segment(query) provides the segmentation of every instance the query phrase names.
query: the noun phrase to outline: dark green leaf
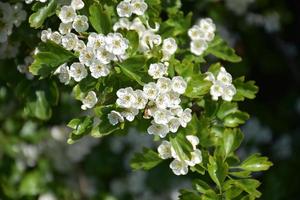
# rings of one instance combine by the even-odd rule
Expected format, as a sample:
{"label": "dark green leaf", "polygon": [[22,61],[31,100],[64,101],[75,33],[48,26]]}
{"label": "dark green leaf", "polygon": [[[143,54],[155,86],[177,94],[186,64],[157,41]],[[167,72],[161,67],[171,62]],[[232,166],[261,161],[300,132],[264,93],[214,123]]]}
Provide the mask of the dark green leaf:
{"label": "dark green leaf", "polygon": [[89,15],[89,20],[94,29],[99,33],[107,34],[111,32],[112,23],[111,21],[111,17],[107,11],[103,9],[103,8],[100,4],[96,3],[89,7],[89,11],[90,17]]}
{"label": "dark green leaf", "polygon": [[235,101],[242,101],[246,98],[250,99],[254,99],[256,96],[257,91],[258,93],[258,88],[255,84],[255,81],[251,81],[245,82],[245,78],[243,77],[241,77],[234,80],[233,83],[236,88],[237,92],[233,99]]}
{"label": "dark green leaf", "polygon": [[52,111],[50,106],[48,102],[44,91],[36,91],[35,94],[35,98],[30,100],[29,101],[26,105],[25,110],[24,108],[25,113],[29,115],[30,116],[35,117],[42,120],[46,120],[50,118],[52,114]]}
{"label": "dark green leaf", "polygon": [[225,129],[224,133],[222,135],[222,147],[225,157],[228,157],[230,153],[234,152],[240,145],[243,139],[243,135],[240,129]]}
{"label": "dark green leaf", "polygon": [[207,166],[209,174],[212,179],[217,185],[220,188],[222,188],[222,185],[228,173],[228,166],[226,162],[225,163],[221,157],[219,157],[215,158],[211,156],[209,158],[209,163]]}
{"label": "dark green leaf", "polygon": [[211,86],[211,82],[203,79],[207,78],[206,77],[206,75],[195,74],[194,76],[188,77],[187,82],[187,88],[185,94],[187,97],[194,98],[199,98],[203,97],[203,95],[207,94],[209,91]]}

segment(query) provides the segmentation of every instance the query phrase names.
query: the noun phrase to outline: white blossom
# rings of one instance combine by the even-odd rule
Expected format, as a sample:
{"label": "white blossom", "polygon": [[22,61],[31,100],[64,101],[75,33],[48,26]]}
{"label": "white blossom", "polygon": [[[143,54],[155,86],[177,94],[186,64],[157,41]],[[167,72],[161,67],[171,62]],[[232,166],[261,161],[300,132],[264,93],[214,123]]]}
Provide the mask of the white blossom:
{"label": "white blossom", "polygon": [[184,161],[180,161],[175,159],[170,163],[170,167],[175,175],[186,175],[188,172],[188,166]]}
{"label": "white blossom", "polygon": [[162,49],[163,55],[163,60],[169,60],[170,56],[174,54],[176,52],[177,48],[177,44],[175,39],[173,38],[168,38],[164,40],[163,41]]}
{"label": "white blossom", "polygon": [[69,72],[70,74],[69,69],[69,68],[65,62],[64,64],[60,65],[56,70],[54,73],[54,74],[58,74],[58,77],[61,83],[68,84],[71,78]]}
{"label": "white blossom", "polygon": [[88,18],[86,16],[82,15],[77,15],[74,20],[72,26],[78,33],[85,32],[89,27]]}
{"label": "white blossom", "polygon": [[107,64],[103,64],[99,61],[97,60],[89,67],[91,68],[89,68],[91,72],[91,76],[95,78],[105,77],[106,76],[110,73],[111,67],[111,66]]}
{"label": "white blossom", "polygon": [[168,101],[167,105],[169,108],[173,108],[177,107],[180,103],[181,102],[180,95],[179,93],[172,91],[170,91],[167,93],[168,97]]}
{"label": "white blossom", "polygon": [[62,35],[57,31],[53,32],[52,32],[49,37],[49,39],[57,44],[60,44],[62,39]]}
{"label": "white blossom", "polygon": [[169,94],[167,93],[163,93],[159,94],[155,100],[155,103],[158,108],[163,109],[167,108],[169,105]]}
{"label": "white blossom", "polygon": [[170,132],[175,133],[176,133],[181,124],[179,119],[175,117],[172,117],[168,124]]}
{"label": "white blossom", "polygon": [[169,133],[169,129],[167,125],[160,124],[156,124],[153,120],[151,123],[153,124],[149,127],[148,126],[147,132],[151,135],[157,135],[162,138],[167,137],[165,136]]}
{"label": "white blossom", "polygon": [[187,87],[187,84],[185,80],[180,76],[176,76],[172,78],[172,90],[180,94],[184,94]]}
{"label": "white blossom", "polygon": [[81,52],[85,50],[86,50],[86,44],[84,43],[85,42],[79,39],[77,40],[77,44],[75,48],[74,49],[75,52]]}
{"label": "white blossom", "polygon": [[193,135],[188,135],[187,134],[186,139],[192,144],[193,150],[196,150],[196,147],[199,143],[199,138],[197,136]]}
{"label": "white blossom", "polygon": [[77,35],[76,35],[73,33],[67,33],[66,35],[62,36],[62,45],[65,49],[70,50],[72,50],[77,47],[78,38]]}
{"label": "white blossom", "polygon": [[128,18],[120,18],[119,21],[116,22],[113,26],[113,30],[116,31],[119,29],[124,29],[129,30],[132,23],[130,22]]}
{"label": "white blossom", "polygon": [[148,5],[143,1],[145,0],[132,0],[131,3],[132,13],[136,14],[137,15],[143,15],[147,9],[148,7]]}
{"label": "white blossom", "polygon": [[198,25],[194,25],[193,27],[188,30],[188,34],[191,39],[194,40],[204,40],[205,36],[205,32],[202,30],[201,29]]}
{"label": "white blossom", "polygon": [[135,92],[134,90],[135,100],[134,107],[138,109],[144,109],[148,101],[148,100],[145,95],[143,91],[141,90],[136,90]]}
{"label": "white blossom", "polygon": [[154,82],[150,82],[150,83],[144,85],[143,88],[144,94],[147,99],[151,100],[155,100],[158,94],[158,90],[156,84]]}
{"label": "white blossom", "polygon": [[121,115],[126,118],[126,120],[130,121],[130,122],[134,120],[135,116],[138,115],[139,111],[138,109],[134,108],[128,108],[130,109],[125,109],[125,110],[121,112]]}
{"label": "white blossom", "polygon": [[127,48],[129,47],[129,41],[125,38],[119,33],[109,33],[106,38],[106,49],[111,53],[117,56],[121,55],[126,53]]}
{"label": "white blossom", "polygon": [[86,69],[84,65],[80,63],[76,62],[77,63],[73,63],[70,67],[70,71],[69,73],[72,78],[74,78],[75,81],[78,82],[85,78],[87,75],[88,74]]}
{"label": "white blossom", "polygon": [[124,119],[122,115],[118,112],[114,110],[112,111],[108,114],[108,118],[111,125],[112,124],[114,126],[119,123],[122,122],[124,122]]}
{"label": "white blossom", "polygon": [[81,0],[72,0],[71,5],[71,7],[75,10],[79,10],[83,8],[84,8],[84,2]]}
{"label": "white blossom", "polygon": [[98,60],[102,63],[104,64],[108,64],[113,60],[114,56],[113,54],[109,52],[104,48],[98,48],[96,51],[95,55]]}
{"label": "white blossom", "polygon": [[89,108],[93,108],[97,102],[98,100],[98,99],[95,92],[93,91],[89,91],[88,93],[82,101],[83,105],[82,104],[81,109],[85,110]]}
{"label": "white blossom", "polygon": [[99,49],[100,48],[105,48],[106,42],[105,43],[106,38],[103,34],[91,33],[90,34],[88,37],[87,47],[91,48],[95,50]]}
{"label": "white blossom", "polygon": [[187,123],[189,123],[191,121],[192,117],[192,110],[188,108],[186,108],[181,114],[179,117],[180,117],[180,122],[182,127],[186,127]]}
{"label": "white blossom", "polygon": [[203,53],[208,47],[208,45],[206,41],[204,40],[195,40],[191,41],[191,52],[194,54],[199,56],[199,55],[203,54]]}
{"label": "white blossom", "polygon": [[72,28],[72,23],[71,22],[69,23],[60,23],[59,28],[59,32],[62,34],[66,34],[71,32]]}
{"label": "white blossom", "polygon": [[68,23],[73,22],[74,18],[75,20],[76,14],[76,13],[74,9],[70,6],[63,6],[58,14],[58,16],[63,23]]}
{"label": "white blossom", "polygon": [[172,114],[171,111],[170,111],[166,109],[158,109],[153,115],[154,121],[156,124],[160,124],[167,125],[171,119],[172,118]]}
{"label": "white blossom", "polygon": [[136,102],[136,97],[132,88],[130,87],[126,87],[128,88],[123,88],[118,90],[117,93],[118,98],[116,102],[118,106],[125,108],[129,108],[133,107],[135,102]]}
{"label": "white blossom", "polygon": [[165,140],[158,146],[158,150],[159,156],[163,159],[173,158],[172,157],[171,151],[171,147],[172,147],[170,142]]}
{"label": "white blossom", "polygon": [[236,93],[236,88],[232,85],[227,85],[223,87],[223,91],[222,98],[224,101],[230,101],[234,98],[233,97]]}
{"label": "white blossom", "polygon": [[117,6],[117,12],[120,18],[121,17],[130,17],[132,14],[132,6],[129,1],[121,1]]}
{"label": "white blossom", "polygon": [[232,77],[231,74],[230,74],[226,71],[224,67],[221,67],[219,72],[217,76],[217,80],[221,82],[222,84],[227,85],[231,85],[232,81]]}
{"label": "white blossom", "polygon": [[89,67],[90,66],[93,64],[95,57],[94,52],[92,48],[87,47],[86,49],[80,52],[79,61],[83,64]]}
{"label": "white blossom", "polygon": [[49,27],[48,29],[42,31],[41,34],[41,39],[44,43],[45,42],[50,39],[51,33],[52,35],[52,31]]}
{"label": "white blossom", "polygon": [[155,64],[150,64],[148,71],[148,74],[154,79],[162,78],[163,76],[167,74],[167,70],[168,70],[166,66],[162,63],[153,63]]}
{"label": "white blossom", "polygon": [[202,162],[202,154],[201,150],[197,149],[192,152],[191,153],[191,159],[189,160],[185,160],[185,161],[188,165],[192,167]]}
{"label": "white blossom", "polygon": [[165,93],[169,92],[172,88],[172,82],[169,78],[161,77],[163,78],[159,78],[157,81],[157,87],[160,93]]}

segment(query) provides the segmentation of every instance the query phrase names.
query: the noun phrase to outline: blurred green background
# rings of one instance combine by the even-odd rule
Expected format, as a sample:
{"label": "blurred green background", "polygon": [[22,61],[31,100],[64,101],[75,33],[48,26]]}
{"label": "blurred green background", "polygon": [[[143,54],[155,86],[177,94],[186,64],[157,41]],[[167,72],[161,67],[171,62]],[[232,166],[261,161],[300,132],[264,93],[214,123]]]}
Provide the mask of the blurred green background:
{"label": "blurred green background", "polygon": [[[70,89],[64,88],[59,98],[54,92],[58,87],[54,81],[50,83],[46,81],[30,80],[30,74],[20,69],[25,57],[29,55],[38,41],[37,32],[28,28],[28,23],[24,22],[19,29],[15,29],[7,44],[0,43],[0,199],[28,199],[51,200],[104,199],[108,200],[121,199],[153,200],[164,199],[177,199],[177,188],[190,187],[188,177],[174,177],[166,163],[149,172],[132,172],[128,163],[133,153],[141,150],[142,146],[155,147],[150,136],[131,128],[125,138],[122,134],[102,139],[84,138],[74,145],[65,144],[68,132],[64,126],[71,118],[81,114],[80,105],[70,95]],[[293,0],[182,0],[182,8],[186,15],[191,10],[194,14],[194,21],[202,17],[211,17],[217,25],[217,30],[243,59],[242,63],[226,65],[227,70],[236,77],[243,75],[249,80],[255,80],[260,89],[256,99],[242,103],[242,110],[249,112],[252,117],[243,128],[245,132],[245,140],[238,154],[242,157],[254,152],[259,152],[271,158],[274,165],[269,171],[256,175],[262,182],[260,189],[263,195],[260,199],[271,200],[299,200],[300,170],[300,67],[299,63],[300,31],[300,1]],[[38,91],[42,91],[46,97],[54,101],[48,105],[49,109],[44,112],[45,117],[52,111],[52,117],[45,121],[39,120],[29,114],[44,98],[37,99]],[[28,11],[31,6],[23,4]]]}

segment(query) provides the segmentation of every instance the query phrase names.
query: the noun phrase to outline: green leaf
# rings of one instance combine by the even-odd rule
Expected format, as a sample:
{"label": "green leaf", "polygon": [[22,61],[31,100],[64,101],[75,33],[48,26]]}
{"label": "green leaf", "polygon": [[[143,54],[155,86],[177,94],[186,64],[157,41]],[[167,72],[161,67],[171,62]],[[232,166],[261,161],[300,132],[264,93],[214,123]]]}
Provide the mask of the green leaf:
{"label": "green leaf", "polygon": [[226,127],[230,127],[233,128],[245,123],[249,118],[249,114],[241,111],[237,111],[237,112],[230,114],[224,118],[224,124]]}
{"label": "green leaf", "polygon": [[74,143],[75,141],[81,138],[85,135],[89,133],[91,131],[93,124],[93,119],[90,117],[86,116],[86,117],[79,118],[71,120],[68,124],[67,126],[73,129],[74,129],[71,133],[69,137],[68,142],[70,144]]}
{"label": "green leaf", "polygon": [[181,160],[189,160],[191,156],[191,154],[190,154],[193,150],[193,148],[191,144],[186,138],[186,134],[182,133],[184,132],[180,130],[175,137],[170,137],[170,141],[172,146],[177,154]]}
{"label": "green leaf", "polygon": [[200,195],[195,193],[195,192],[187,190],[180,190],[179,200],[198,200],[200,199]]}
{"label": "green leaf", "polygon": [[234,152],[240,145],[243,139],[243,135],[240,129],[225,129],[225,130],[222,136],[222,145],[221,145],[226,159],[228,157],[230,153]]}
{"label": "green leaf", "polygon": [[118,64],[125,75],[131,79],[135,80],[135,81],[141,85],[144,85],[144,82],[141,80],[145,78],[145,77],[149,77],[144,68],[146,61],[144,57],[142,56],[136,56],[128,59],[123,62]]}
{"label": "green leaf", "polygon": [[245,77],[239,77],[233,81],[233,83],[236,88],[237,92],[233,99],[235,101],[242,101],[246,98],[250,99],[254,99],[255,98],[257,93],[259,89],[258,88],[255,84],[255,81],[251,81],[245,82]]}
{"label": "green leaf", "polygon": [[37,12],[33,13],[29,18],[29,22],[31,27],[36,28],[37,28],[41,27],[46,19],[54,14],[55,14],[56,9],[57,5],[57,1],[55,0],[50,0],[50,2],[46,5],[45,6],[38,9]]}
{"label": "green leaf", "polygon": [[210,88],[212,83],[210,81],[204,80],[206,77],[206,75],[201,74],[195,74],[187,79],[187,88],[185,92],[185,96],[192,98],[200,98],[202,97],[209,92]]}
{"label": "green leaf", "polygon": [[193,179],[193,188],[194,188],[199,192],[203,194],[209,193],[207,192],[211,190],[212,190],[210,186],[205,182],[199,179],[195,179],[194,181]]}
{"label": "green leaf", "polygon": [[230,48],[226,42],[219,36],[215,36],[214,40],[210,43],[208,48],[206,51],[206,52],[226,61],[235,62],[240,62],[241,60],[241,58],[237,55],[235,53],[234,49]]}
{"label": "green leaf", "polygon": [[137,32],[135,31],[128,31],[126,35],[126,38],[129,40],[130,46],[128,51],[130,55],[133,55],[138,50],[139,44],[139,37]]}
{"label": "green leaf", "polygon": [[70,61],[75,58],[75,55],[69,51],[66,50],[62,47],[58,45],[53,42],[50,41],[46,43],[41,43],[38,48],[39,52],[34,56],[35,60],[34,61],[29,68],[29,70],[32,74],[36,75],[40,75],[44,77],[48,76],[51,72],[54,72],[56,68],[62,64]]}
{"label": "green leaf", "polygon": [[225,163],[221,157],[219,157],[215,158],[211,156],[209,158],[209,163],[207,166],[208,172],[213,181],[217,184],[218,188],[221,189],[222,187],[222,185],[228,173],[228,166],[226,162]]}
{"label": "green leaf", "polygon": [[40,193],[42,190],[44,185],[42,176],[38,170],[34,170],[36,171],[30,171],[24,175],[25,176],[21,179],[21,183],[19,187],[19,191],[21,195],[27,196],[34,196],[40,194]]}
{"label": "green leaf", "polygon": [[253,154],[241,163],[242,164],[237,167],[245,170],[254,172],[258,171],[263,171],[267,170],[273,165],[272,162],[268,161],[268,159],[269,158],[260,156],[260,154]]}
{"label": "green leaf", "polygon": [[137,170],[141,169],[148,170],[156,166],[163,161],[159,156],[157,153],[150,149],[146,148],[144,148],[142,153],[136,153],[132,159],[130,163],[130,165],[133,169]]}
{"label": "green leaf", "polygon": [[224,119],[225,117],[229,115],[237,112],[238,110],[238,105],[237,103],[227,102],[222,102],[222,104],[221,104],[217,113],[217,117],[220,119]]}
{"label": "green leaf", "polygon": [[44,91],[36,91],[35,93],[35,97],[34,99],[30,99],[25,108],[24,107],[24,112],[30,116],[35,117],[42,120],[47,120],[51,117],[52,113],[51,107],[50,106],[48,102]]}
{"label": "green leaf", "polygon": [[95,3],[89,7],[89,11],[90,17],[89,15],[89,20],[94,29],[99,33],[107,34],[111,32],[112,23],[111,21],[111,17],[107,11],[99,4],[97,3]]}
{"label": "green leaf", "polygon": [[257,197],[257,198],[261,196],[261,194],[256,188],[260,186],[260,182],[254,179],[241,179],[235,180],[231,179],[233,180],[229,180],[229,182],[239,188],[246,192],[252,196]]}

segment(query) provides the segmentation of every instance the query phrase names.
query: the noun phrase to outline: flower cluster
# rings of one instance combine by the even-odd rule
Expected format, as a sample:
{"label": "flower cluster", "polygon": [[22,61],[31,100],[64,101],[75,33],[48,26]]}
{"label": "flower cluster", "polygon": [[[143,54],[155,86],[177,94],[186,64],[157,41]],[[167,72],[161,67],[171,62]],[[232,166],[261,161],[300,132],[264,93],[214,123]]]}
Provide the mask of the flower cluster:
{"label": "flower cluster", "polygon": [[120,18],[121,17],[131,17],[133,13],[134,14],[139,15],[143,15],[147,9],[148,7],[148,5],[143,1],[145,0],[123,0],[125,1],[121,1],[117,6],[117,12]]}
{"label": "flower cluster", "polygon": [[216,29],[215,25],[211,19],[209,18],[204,18],[206,19],[201,19],[198,23],[188,30],[188,34],[191,40],[192,40],[190,44],[191,52],[196,55],[202,55],[204,51],[208,48],[208,42],[212,41],[214,39],[215,33],[214,33]]}
{"label": "flower cluster", "polygon": [[26,78],[30,80],[32,80],[34,78],[32,74],[29,71],[29,67],[33,62],[34,60],[32,56],[26,56],[24,60],[24,63],[23,64],[19,64],[17,67],[18,71],[23,74],[25,74]]}
{"label": "flower cluster", "polygon": [[22,22],[26,19],[27,14],[25,10],[23,10],[23,5],[20,3],[12,4],[0,2],[0,43],[3,43],[7,41],[9,36],[11,35],[13,31],[13,27],[19,27]]}
{"label": "flower cluster", "polygon": [[185,127],[191,119],[191,110],[188,108],[184,110],[180,105],[181,100],[179,96],[185,92],[187,85],[181,76],[176,76],[171,79],[164,77],[158,78],[156,83],[152,82],[148,83],[143,86],[143,90],[134,90],[130,87],[120,89],[117,93],[118,98],[116,104],[125,110],[120,113],[113,111],[108,115],[109,120],[112,125],[115,125],[119,122],[123,122],[124,118],[129,121],[133,121],[135,117],[139,112],[139,110],[144,110],[144,118],[148,119],[153,118],[151,122],[152,125],[148,128],[148,133],[151,134],[157,135],[163,138],[170,132],[176,133],[180,126]]}
{"label": "flower cluster", "polygon": [[166,159],[173,158],[174,160],[170,163],[170,167],[175,175],[186,175],[188,172],[188,167],[192,167],[202,162],[202,154],[200,149],[197,149],[197,145],[199,144],[199,138],[193,135],[187,135],[186,138],[191,144],[193,148],[193,150],[191,153],[191,158],[180,158],[177,154],[172,145],[169,141],[163,141],[159,147],[158,146],[158,151],[159,155],[162,159]]}
{"label": "flower cluster", "polygon": [[226,101],[231,101],[233,97],[236,93],[236,89],[234,85],[232,83],[232,76],[226,71],[224,67],[221,67],[219,72],[216,77],[210,72],[207,72],[207,75],[206,80],[208,80],[212,82],[213,84],[210,89],[210,93],[212,97],[213,100],[218,100],[219,97]]}

